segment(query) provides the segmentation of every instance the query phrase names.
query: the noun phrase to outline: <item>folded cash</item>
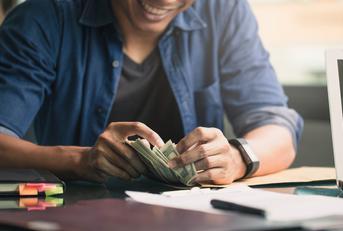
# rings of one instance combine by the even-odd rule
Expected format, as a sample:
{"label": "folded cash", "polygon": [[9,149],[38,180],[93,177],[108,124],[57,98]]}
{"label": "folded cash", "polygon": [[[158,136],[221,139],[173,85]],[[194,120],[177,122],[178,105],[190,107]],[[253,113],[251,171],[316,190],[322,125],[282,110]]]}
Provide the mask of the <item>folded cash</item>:
{"label": "folded cash", "polygon": [[141,138],[136,140],[127,142],[130,146],[138,152],[140,158],[145,164],[149,170],[156,178],[169,184],[176,184],[181,183],[187,186],[193,186],[197,184],[194,181],[197,174],[196,168],[193,163],[180,168],[175,169],[171,169],[168,165],[168,161],[180,156],[176,149],[176,145],[172,141],[168,141],[163,147],[159,148],[155,147],[152,149],[145,144]]}

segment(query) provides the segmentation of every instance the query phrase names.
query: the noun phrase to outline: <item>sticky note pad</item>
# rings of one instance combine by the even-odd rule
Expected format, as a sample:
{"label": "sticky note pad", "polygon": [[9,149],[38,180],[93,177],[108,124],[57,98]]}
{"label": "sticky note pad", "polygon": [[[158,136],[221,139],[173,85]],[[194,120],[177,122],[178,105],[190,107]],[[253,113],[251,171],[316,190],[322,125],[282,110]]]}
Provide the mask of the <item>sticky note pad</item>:
{"label": "sticky note pad", "polygon": [[32,196],[32,197],[40,195],[44,197],[45,191],[53,191],[49,194],[58,192],[62,191],[59,189],[54,189],[58,186],[63,187],[63,192],[65,188],[64,182],[59,179],[54,175],[50,172],[45,170],[25,169],[0,169],[0,198],[10,196],[23,197]]}

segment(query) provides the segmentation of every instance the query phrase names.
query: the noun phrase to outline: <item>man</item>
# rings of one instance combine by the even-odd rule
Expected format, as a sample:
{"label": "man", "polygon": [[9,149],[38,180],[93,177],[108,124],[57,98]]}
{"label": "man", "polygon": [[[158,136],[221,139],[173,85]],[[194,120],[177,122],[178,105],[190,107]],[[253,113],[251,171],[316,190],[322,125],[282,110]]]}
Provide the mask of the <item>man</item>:
{"label": "man", "polygon": [[[109,175],[127,180],[138,177],[147,171],[135,152],[124,143],[131,136],[139,136],[159,147],[168,139],[178,142],[177,147],[182,156],[168,163],[173,169],[193,162],[198,170],[203,170],[197,176],[196,181],[217,184],[228,184],[243,177],[267,174],[287,168],[293,162],[302,127],[302,120],[294,111],[287,108],[285,97],[258,36],[256,23],[246,0],[66,0],[28,0],[12,11],[0,29],[0,122],[2,133],[0,137],[0,167],[47,168],[65,179],[80,179],[103,182]],[[247,165],[246,161],[248,149],[239,151],[240,145],[234,142],[230,144],[222,132],[224,111],[231,122],[237,135],[245,138],[260,162],[260,167]],[[21,139],[34,120],[38,145],[27,142]]]}

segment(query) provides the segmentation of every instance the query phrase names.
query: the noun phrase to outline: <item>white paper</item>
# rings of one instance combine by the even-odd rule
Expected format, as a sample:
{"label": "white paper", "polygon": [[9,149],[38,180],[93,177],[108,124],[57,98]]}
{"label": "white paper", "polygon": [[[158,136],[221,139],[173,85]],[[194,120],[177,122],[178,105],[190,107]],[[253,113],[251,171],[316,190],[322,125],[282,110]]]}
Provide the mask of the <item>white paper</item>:
{"label": "white paper", "polygon": [[157,205],[175,208],[199,211],[217,214],[224,214],[228,212],[213,208],[209,202],[213,199],[219,199],[246,206],[262,209],[266,211],[267,219],[271,221],[293,221],[317,218],[335,215],[343,215],[343,199],[320,196],[297,195],[276,193],[257,189],[253,189],[243,185],[235,185],[235,186],[217,190],[188,190],[178,191],[174,193],[170,192],[163,194],[155,194],[139,192],[127,191],[125,193],[135,201],[148,204]]}

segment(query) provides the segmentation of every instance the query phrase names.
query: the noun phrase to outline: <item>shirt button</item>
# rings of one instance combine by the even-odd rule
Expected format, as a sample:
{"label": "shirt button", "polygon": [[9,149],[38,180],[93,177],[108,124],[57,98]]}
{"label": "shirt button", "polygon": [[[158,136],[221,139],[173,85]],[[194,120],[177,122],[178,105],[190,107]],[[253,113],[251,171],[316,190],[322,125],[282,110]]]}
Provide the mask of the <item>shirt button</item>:
{"label": "shirt button", "polygon": [[112,63],[112,67],[114,68],[118,68],[120,66],[120,62],[118,60],[114,60]]}
{"label": "shirt button", "polygon": [[97,109],[96,110],[98,114],[102,114],[104,111],[105,110],[101,107],[97,107]]}

